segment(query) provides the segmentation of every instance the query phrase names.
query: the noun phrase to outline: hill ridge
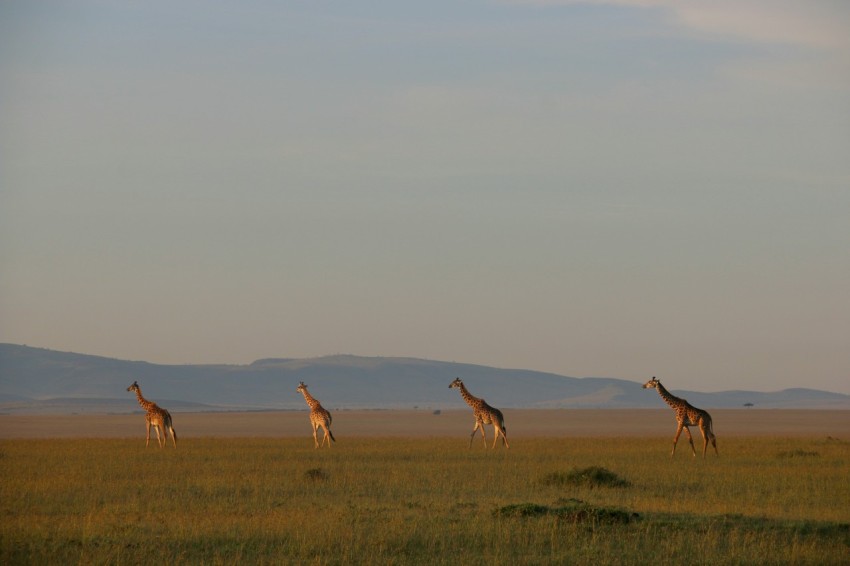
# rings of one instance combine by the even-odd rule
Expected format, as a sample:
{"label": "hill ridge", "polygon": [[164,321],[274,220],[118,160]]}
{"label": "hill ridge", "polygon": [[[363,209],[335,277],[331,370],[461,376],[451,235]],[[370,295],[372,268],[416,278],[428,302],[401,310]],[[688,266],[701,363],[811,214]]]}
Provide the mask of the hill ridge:
{"label": "hill ridge", "polygon": [[[451,380],[460,375],[473,393],[499,408],[664,408],[658,396],[642,390],[639,382],[609,377],[572,377],[532,370],[498,368],[474,364],[405,357],[389,357],[336,354],[311,358],[264,358],[245,365],[203,364],[169,365],[0,343],[0,412],[40,412],[46,405],[66,407],[69,412],[91,411],[97,400],[112,400],[99,409],[120,412],[138,409],[125,387],[138,380],[147,398],[205,410],[304,410],[303,398],[294,391],[300,381],[306,382],[326,407],[338,409],[449,409],[466,407],[459,395],[447,388]],[[675,394],[702,408],[739,408],[749,403],[758,408],[811,408],[850,409],[850,395],[803,388],[794,388],[772,392],[736,391],[714,392],[685,391],[670,387]]]}

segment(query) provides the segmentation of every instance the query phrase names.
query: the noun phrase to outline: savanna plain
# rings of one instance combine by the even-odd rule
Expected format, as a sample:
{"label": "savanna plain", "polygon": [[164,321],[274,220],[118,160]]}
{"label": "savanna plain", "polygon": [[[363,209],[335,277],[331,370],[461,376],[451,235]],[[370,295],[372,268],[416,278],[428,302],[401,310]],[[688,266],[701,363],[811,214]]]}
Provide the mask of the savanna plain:
{"label": "savanna plain", "polygon": [[[470,449],[471,413],[342,412],[334,414],[336,442],[331,448],[314,449],[306,413],[247,415],[174,415],[179,447],[145,447],[143,416],[0,418],[0,427],[11,432],[23,422],[39,434],[0,434],[0,564],[20,564],[848,564],[850,558],[850,411],[738,411],[713,413],[720,455],[692,456],[684,434],[674,458],[669,457],[675,425],[670,411],[505,411],[510,447],[484,448],[479,435]],[[238,436],[202,434],[226,420],[243,423]],[[280,437],[243,424],[253,421],[280,428]],[[576,433],[546,424],[558,417],[575,424]],[[417,423],[409,431],[399,424],[405,417]],[[100,422],[103,434],[92,433],[90,427]]]}

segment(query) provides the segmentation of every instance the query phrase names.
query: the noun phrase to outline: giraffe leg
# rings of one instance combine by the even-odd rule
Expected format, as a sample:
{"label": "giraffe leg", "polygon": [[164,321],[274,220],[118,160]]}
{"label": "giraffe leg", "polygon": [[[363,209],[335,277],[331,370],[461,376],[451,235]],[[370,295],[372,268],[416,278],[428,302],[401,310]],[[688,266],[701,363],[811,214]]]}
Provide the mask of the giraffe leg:
{"label": "giraffe leg", "polygon": [[[472,432],[470,438],[470,442],[469,446],[471,449],[474,439],[475,435],[478,430],[480,426],[480,422],[476,421]],[[483,434],[483,427],[481,427],[482,429],[482,436]],[[485,440],[485,448],[486,446],[486,438]]]}
{"label": "giraffe leg", "polygon": [[315,446],[316,449],[320,448],[319,447],[319,445],[317,437],[318,426],[314,424],[313,429],[313,434]]}
{"label": "giraffe leg", "polygon": [[150,439],[150,432],[151,424],[149,420],[146,420],[146,449],[149,445]]}
{"label": "giraffe leg", "polygon": [[172,425],[169,428],[170,435],[173,443],[174,448],[176,448],[176,433]]}
{"label": "giraffe leg", "polygon": [[[160,448],[164,448],[164,438],[161,438],[161,427],[162,426],[154,424],[153,426],[156,433],[158,444]],[[162,436],[164,437],[165,433],[164,429],[162,432]]]}
{"label": "giraffe leg", "polygon": [[483,442],[483,445],[486,450],[487,446],[486,436],[484,423],[479,423],[478,427],[481,433]]}
{"label": "giraffe leg", "polygon": [[711,418],[708,418],[708,423],[705,428],[708,434],[709,439],[711,439],[711,445],[714,446],[714,456],[720,456],[720,452],[717,451],[717,437],[714,433],[714,426],[711,421]]}
{"label": "giraffe leg", "polygon": [[496,447],[497,442],[499,438],[499,428],[497,424],[494,424],[494,434],[493,449],[497,448]]}
{"label": "giraffe leg", "polygon": [[497,444],[498,439],[501,437],[505,446],[509,448],[507,441],[505,431],[499,424],[494,424],[494,436],[493,449],[495,449]]}
{"label": "giraffe leg", "polygon": [[684,429],[687,435],[690,446],[692,450],[693,456],[696,457],[695,447],[694,444],[692,435],[689,429],[689,427],[685,426]]}
{"label": "giraffe leg", "polygon": [[680,423],[677,428],[677,430],[673,440],[673,446],[671,454],[671,457],[673,457],[675,453],[677,444],[683,428],[683,425]]}

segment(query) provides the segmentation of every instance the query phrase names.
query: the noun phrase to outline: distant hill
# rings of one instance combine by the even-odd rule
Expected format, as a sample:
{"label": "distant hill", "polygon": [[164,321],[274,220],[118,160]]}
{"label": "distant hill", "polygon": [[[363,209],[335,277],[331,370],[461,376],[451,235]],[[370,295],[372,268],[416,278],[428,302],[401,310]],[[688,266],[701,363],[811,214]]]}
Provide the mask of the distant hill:
{"label": "distant hill", "polygon": [[[301,380],[308,384],[312,393],[329,409],[450,409],[466,407],[458,393],[447,386],[457,376],[462,377],[472,393],[501,408],[665,408],[657,393],[641,390],[641,383],[615,378],[576,378],[541,372],[410,358],[365,357],[342,355],[305,359],[262,359],[248,365],[161,365],[138,361],[130,361],[9,344],[0,344],[0,413],[120,413],[140,411],[134,396],[125,389],[134,381],[138,381],[145,397],[175,411],[306,410],[302,396],[294,391]],[[665,384],[675,394],[702,408],[738,408],[750,403],[757,408],[829,408],[850,409],[849,395],[806,389],[791,389],[775,392],[730,391],[711,393],[676,390],[674,382]]]}

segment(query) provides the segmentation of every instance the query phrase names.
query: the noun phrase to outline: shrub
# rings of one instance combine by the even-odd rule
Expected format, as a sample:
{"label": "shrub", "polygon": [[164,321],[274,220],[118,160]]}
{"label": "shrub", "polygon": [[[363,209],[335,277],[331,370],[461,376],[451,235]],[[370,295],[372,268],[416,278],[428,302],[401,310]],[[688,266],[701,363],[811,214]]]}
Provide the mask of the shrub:
{"label": "shrub", "polygon": [[519,504],[512,504],[498,508],[493,512],[494,516],[507,517],[533,517],[545,515],[550,513],[550,508],[546,506],[532,503],[523,503]]}
{"label": "shrub", "polygon": [[533,503],[512,504],[495,509],[493,515],[497,517],[517,517],[521,518],[530,517],[553,516],[559,520],[573,523],[616,524],[614,523],[624,524],[639,519],[639,514],[619,509],[594,506],[579,500],[571,499],[569,500],[559,500],[559,503],[566,504],[559,507],[550,507]]}
{"label": "shrub", "polygon": [[794,449],[796,450],[778,452],[777,457],[780,458],[788,458],[811,457],[818,457],[820,453],[813,451],[809,451],[801,449]]}
{"label": "shrub", "polygon": [[305,479],[315,482],[324,481],[328,480],[328,475],[323,469],[319,468],[313,468],[306,471],[304,475]]}
{"label": "shrub", "polygon": [[631,486],[630,482],[620,477],[616,474],[602,467],[596,466],[592,466],[581,469],[574,469],[567,473],[561,472],[554,472],[547,475],[541,480],[544,485],[554,485],[559,486],[568,485],[593,488],[596,487],[606,487],[621,488]]}

